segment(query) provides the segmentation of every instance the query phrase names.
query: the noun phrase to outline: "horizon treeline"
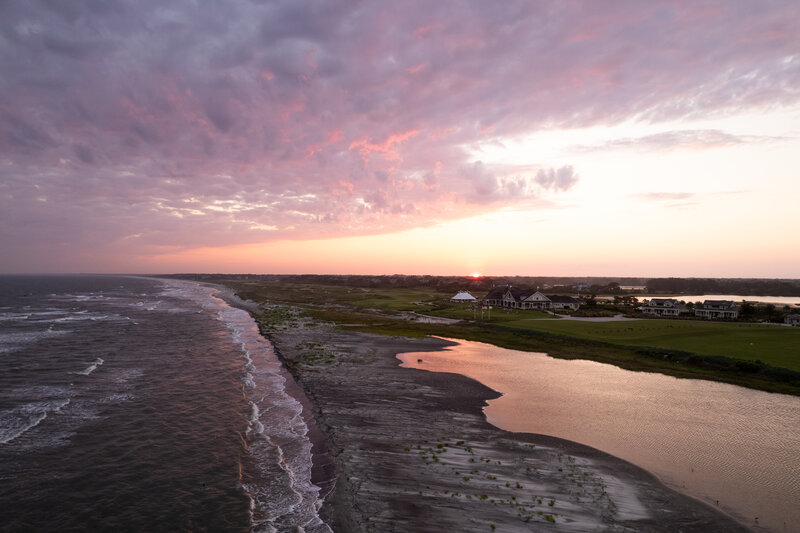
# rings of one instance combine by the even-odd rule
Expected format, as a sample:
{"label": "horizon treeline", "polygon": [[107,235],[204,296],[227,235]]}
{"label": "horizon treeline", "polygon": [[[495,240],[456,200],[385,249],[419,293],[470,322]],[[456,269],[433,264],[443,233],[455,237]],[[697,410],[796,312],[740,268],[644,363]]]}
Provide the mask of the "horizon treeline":
{"label": "horizon treeline", "polygon": [[774,279],[690,278],[579,277],[484,276],[479,278],[465,276],[399,275],[381,275],[255,274],[172,274],[165,277],[210,281],[226,279],[230,280],[276,282],[346,286],[369,288],[427,288],[444,292],[463,290],[488,291],[497,286],[508,285],[526,288],[535,288],[553,293],[612,294],[635,294],[643,291],[626,287],[646,287],[646,292],[657,294],[727,294],[773,296],[800,296],[800,280]]}

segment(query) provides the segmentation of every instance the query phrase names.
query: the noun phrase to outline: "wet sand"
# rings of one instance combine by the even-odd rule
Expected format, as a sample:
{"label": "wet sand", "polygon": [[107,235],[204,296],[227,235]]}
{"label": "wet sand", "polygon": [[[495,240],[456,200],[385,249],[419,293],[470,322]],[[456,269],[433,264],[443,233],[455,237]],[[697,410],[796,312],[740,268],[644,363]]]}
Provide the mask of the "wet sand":
{"label": "wet sand", "polygon": [[543,530],[566,531],[745,531],[749,530],[711,507],[663,486],[654,476],[626,462],[586,446],[546,436],[506,432],[487,423],[482,412],[487,400],[499,396],[496,392],[471,379],[459,375],[400,368],[396,353],[438,350],[450,343],[436,338],[405,338],[352,332],[298,318],[289,325],[278,325],[266,333],[309,400],[314,418],[326,442],[318,450],[318,475],[333,474],[332,487],[320,513],[335,531],[520,531]]}

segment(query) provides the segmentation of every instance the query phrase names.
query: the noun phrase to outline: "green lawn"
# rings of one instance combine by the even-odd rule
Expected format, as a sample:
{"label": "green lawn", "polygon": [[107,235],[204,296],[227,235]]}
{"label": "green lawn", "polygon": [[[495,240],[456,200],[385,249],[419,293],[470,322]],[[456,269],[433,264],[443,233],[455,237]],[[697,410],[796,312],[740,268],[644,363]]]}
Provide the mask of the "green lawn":
{"label": "green lawn", "polygon": [[440,302],[439,307],[429,310],[426,314],[448,318],[452,318],[464,320],[477,320],[488,323],[506,323],[518,321],[522,319],[541,318],[555,318],[551,315],[540,311],[530,310],[505,310],[501,309],[483,310],[483,315],[480,304],[471,304]]}
{"label": "green lawn", "polygon": [[643,320],[619,322],[588,322],[565,320],[527,320],[523,319],[504,324],[515,328],[536,330],[630,346],[647,346],[680,350],[709,355],[719,355],[753,361],[760,360],[769,365],[800,371],[800,328],[796,328],[744,323],[705,322],[680,320]]}

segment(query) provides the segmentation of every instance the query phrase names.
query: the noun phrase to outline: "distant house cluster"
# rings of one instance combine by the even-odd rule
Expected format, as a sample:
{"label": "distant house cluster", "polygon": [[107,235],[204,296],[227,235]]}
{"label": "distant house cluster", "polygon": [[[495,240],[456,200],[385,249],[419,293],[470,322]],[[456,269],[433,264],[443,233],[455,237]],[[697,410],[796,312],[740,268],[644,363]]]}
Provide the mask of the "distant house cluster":
{"label": "distant house cluster", "polygon": [[522,289],[509,286],[493,288],[483,299],[485,305],[494,306],[505,308],[518,309],[551,310],[561,310],[566,309],[577,310],[582,304],[581,300],[569,296],[551,295],[545,295],[537,290],[533,289]]}
{"label": "distant house cluster", "polygon": [[[734,319],[738,318],[739,308],[734,302],[727,300],[706,300],[694,309],[694,315],[698,317],[712,319]],[[688,313],[690,310],[676,299],[668,298],[652,298],[645,304],[639,308],[643,313],[661,316],[678,316],[684,313]]]}
{"label": "distant house cluster", "polygon": [[[512,309],[543,310],[560,310],[567,309],[576,310],[583,304],[581,300],[569,296],[553,295],[546,295],[534,289],[520,289],[509,286],[494,287],[483,299],[483,305],[488,306]],[[467,291],[460,291],[450,299],[451,302],[460,303],[475,303],[479,300]]]}

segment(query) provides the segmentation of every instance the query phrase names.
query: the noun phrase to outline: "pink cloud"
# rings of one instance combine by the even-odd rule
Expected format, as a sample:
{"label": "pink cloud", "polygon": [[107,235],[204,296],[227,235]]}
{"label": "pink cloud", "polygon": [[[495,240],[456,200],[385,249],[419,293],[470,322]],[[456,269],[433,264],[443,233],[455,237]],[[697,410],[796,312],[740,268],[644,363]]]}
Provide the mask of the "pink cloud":
{"label": "pink cloud", "polygon": [[366,163],[372,153],[377,153],[382,154],[385,161],[398,161],[402,159],[396,149],[396,145],[401,144],[405,141],[418,135],[419,130],[409,130],[396,134],[392,134],[384,141],[380,143],[371,143],[364,139],[357,141],[353,141],[347,150],[352,150],[357,149]]}
{"label": "pink cloud", "polygon": [[[0,242],[3,251],[26,245],[87,247],[112,242],[152,249],[381,232],[422,226],[512,205],[527,205],[567,192],[584,169],[565,170],[572,162],[531,161],[524,170],[477,163],[466,148],[478,141],[530,133],[542,128],[615,123],[633,118],[676,120],[797,102],[800,97],[800,62],[794,59],[800,40],[790,21],[800,20],[797,2],[745,3],[693,2],[507,2],[500,5],[477,2],[400,3],[395,5],[281,1],[269,3],[229,1],[198,10],[190,0],[179,0],[162,11],[132,2],[101,9],[75,2],[64,6],[10,0],[0,4]],[[740,139],[716,132],[694,132],[619,142],[662,146],[685,142],[734,143]]]}

